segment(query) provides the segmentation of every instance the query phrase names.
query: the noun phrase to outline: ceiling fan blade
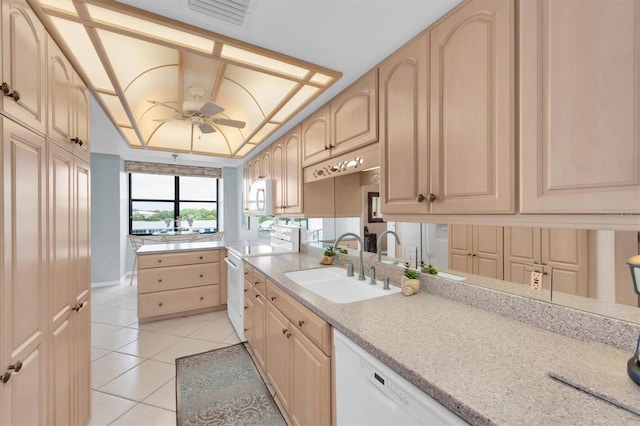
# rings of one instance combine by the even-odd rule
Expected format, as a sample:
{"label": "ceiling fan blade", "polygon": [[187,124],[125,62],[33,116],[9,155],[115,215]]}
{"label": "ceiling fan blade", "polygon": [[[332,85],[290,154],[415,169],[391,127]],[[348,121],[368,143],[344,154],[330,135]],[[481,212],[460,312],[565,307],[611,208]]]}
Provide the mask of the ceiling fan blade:
{"label": "ceiling fan blade", "polygon": [[240,128],[240,129],[244,128],[246,123],[242,121],[229,119],[221,118],[213,118],[209,120],[213,122],[213,123],[227,126],[231,127]]}
{"label": "ceiling fan blade", "polygon": [[203,134],[213,133],[216,132],[215,128],[209,124],[207,123],[205,123],[198,126]]}
{"label": "ceiling fan blade", "polygon": [[205,116],[211,116],[219,113],[225,110],[224,109],[224,108],[212,102],[206,102],[200,109],[200,113]]}
{"label": "ceiling fan blade", "polygon": [[188,117],[181,116],[177,116],[177,117],[168,118],[160,119],[155,119],[151,121],[158,122],[166,122],[175,121],[177,120],[184,121],[188,119]]}
{"label": "ceiling fan blade", "polygon": [[164,107],[171,109],[176,112],[183,115],[186,115],[184,111],[175,107],[164,102],[150,100],[150,101],[147,102],[154,104],[155,105],[165,106]]}

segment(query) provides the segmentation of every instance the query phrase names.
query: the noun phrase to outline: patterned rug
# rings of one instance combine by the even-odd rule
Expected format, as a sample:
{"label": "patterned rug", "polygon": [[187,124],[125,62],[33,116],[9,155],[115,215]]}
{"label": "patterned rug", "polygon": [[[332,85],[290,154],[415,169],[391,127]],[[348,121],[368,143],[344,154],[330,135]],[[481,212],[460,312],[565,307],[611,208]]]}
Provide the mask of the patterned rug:
{"label": "patterned rug", "polygon": [[286,425],[284,420],[275,402],[269,392],[244,345],[240,343],[232,346],[176,359],[176,374],[177,422],[178,426],[207,425]]}

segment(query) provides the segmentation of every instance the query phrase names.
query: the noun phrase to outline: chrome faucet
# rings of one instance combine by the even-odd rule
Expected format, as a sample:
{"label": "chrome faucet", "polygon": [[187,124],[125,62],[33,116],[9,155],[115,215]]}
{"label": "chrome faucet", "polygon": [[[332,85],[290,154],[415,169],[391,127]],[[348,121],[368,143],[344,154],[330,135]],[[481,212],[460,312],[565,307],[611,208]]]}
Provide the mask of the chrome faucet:
{"label": "chrome faucet", "polygon": [[390,230],[385,230],[387,231],[382,232],[379,237],[378,236],[376,251],[377,249],[377,261],[381,263],[381,241],[383,240],[383,236],[384,236],[388,233],[394,235],[396,240],[397,245],[401,245],[401,243],[398,236],[394,231]]}
{"label": "chrome faucet", "polygon": [[362,240],[358,235],[354,233],[348,232],[340,235],[333,245],[337,252],[339,242],[345,237],[349,236],[354,237],[358,242],[359,246],[359,269],[358,280],[363,281],[365,280],[364,269],[363,250],[364,246]]}

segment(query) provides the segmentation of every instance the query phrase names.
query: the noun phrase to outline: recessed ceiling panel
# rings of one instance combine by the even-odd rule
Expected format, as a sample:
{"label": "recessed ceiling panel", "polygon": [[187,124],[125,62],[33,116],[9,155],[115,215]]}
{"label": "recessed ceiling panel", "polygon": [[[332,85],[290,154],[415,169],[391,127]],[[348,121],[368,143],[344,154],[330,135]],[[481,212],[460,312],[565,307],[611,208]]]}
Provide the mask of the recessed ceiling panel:
{"label": "recessed ceiling panel", "polygon": [[83,69],[93,85],[97,90],[101,90],[113,92],[114,90],[110,80],[105,70],[101,60],[97,54],[83,24],[73,22],[55,17],[51,17],[51,20],[64,42],[72,52],[77,62],[83,64]]}
{"label": "recessed ceiling panel", "polygon": [[125,137],[130,147],[182,152],[191,152],[217,156],[241,158],[275,132],[279,127],[340,77],[339,73],[184,24],[124,6],[112,1],[70,0],[39,0],[43,11],[59,34],[59,43],[82,69],[95,96]]}
{"label": "recessed ceiling panel", "polygon": [[123,29],[159,40],[208,53],[213,51],[214,42],[210,39],[179,30],[135,17],[130,14],[120,13],[109,9],[87,4],[87,8],[93,20],[117,28]]}
{"label": "recessed ceiling panel", "polygon": [[274,117],[274,121],[283,122],[299,111],[303,107],[318,94],[320,90],[318,88],[311,86],[303,86],[296,94]]}

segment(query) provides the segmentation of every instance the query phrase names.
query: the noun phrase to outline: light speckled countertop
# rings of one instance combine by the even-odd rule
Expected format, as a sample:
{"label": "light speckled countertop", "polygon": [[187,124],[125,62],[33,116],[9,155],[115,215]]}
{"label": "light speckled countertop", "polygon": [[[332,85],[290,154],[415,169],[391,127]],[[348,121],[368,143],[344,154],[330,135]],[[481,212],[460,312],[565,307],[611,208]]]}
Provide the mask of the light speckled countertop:
{"label": "light speckled countertop", "polygon": [[137,255],[144,255],[166,253],[173,252],[218,249],[224,249],[226,246],[224,242],[220,241],[208,241],[206,242],[182,242],[159,244],[149,244],[141,246],[136,252]]}
{"label": "light speckled countertop", "polygon": [[626,361],[632,354],[603,344],[581,341],[424,291],[410,297],[397,294],[350,304],[335,304],[304,289],[284,276],[284,272],[320,267],[318,257],[305,254],[250,257],[245,259],[291,295],[383,362],[471,424],[561,425],[590,424],[615,425],[640,424],[640,417],[550,378],[548,372],[566,373],[568,366],[579,375],[580,366],[600,365],[605,376],[609,370],[612,377],[602,377],[603,383],[613,380],[620,382],[625,392],[640,401],[640,389],[626,377]]}

